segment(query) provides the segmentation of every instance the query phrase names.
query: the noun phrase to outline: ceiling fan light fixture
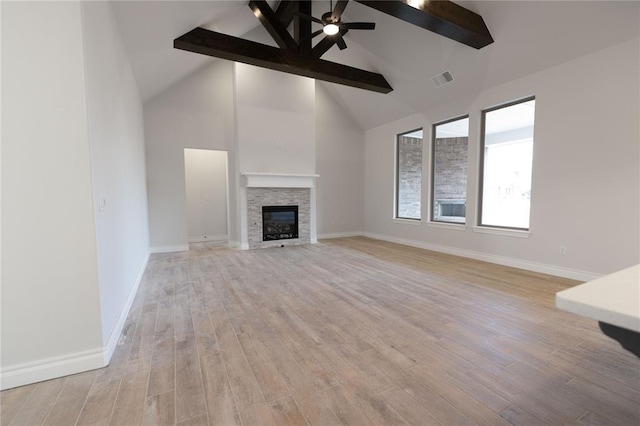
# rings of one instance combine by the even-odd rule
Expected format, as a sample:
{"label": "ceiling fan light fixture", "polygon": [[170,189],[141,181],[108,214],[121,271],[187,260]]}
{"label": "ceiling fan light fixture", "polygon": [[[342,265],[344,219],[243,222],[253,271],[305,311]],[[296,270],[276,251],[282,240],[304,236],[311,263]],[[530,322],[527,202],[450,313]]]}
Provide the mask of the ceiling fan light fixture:
{"label": "ceiling fan light fixture", "polygon": [[405,3],[409,6],[410,6],[416,9],[423,10],[428,2],[428,0],[407,0]]}
{"label": "ceiling fan light fixture", "polygon": [[338,33],[339,31],[339,26],[333,23],[328,23],[330,24],[326,24],[323,28],[323,32],[327,35],[334,35]]}

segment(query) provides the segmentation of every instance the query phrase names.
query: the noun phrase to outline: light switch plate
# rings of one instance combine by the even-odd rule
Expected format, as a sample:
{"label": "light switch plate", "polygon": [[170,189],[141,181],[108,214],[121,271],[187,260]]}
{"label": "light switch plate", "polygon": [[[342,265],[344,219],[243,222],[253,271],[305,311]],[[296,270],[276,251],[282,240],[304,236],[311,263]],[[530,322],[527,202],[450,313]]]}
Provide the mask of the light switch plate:
{"label": "light switch plate", "polygon": [[101,212],[105,210],[107,206],[107,202],[106,195],[102,194],[99,197],[99,211],[101,211]]}

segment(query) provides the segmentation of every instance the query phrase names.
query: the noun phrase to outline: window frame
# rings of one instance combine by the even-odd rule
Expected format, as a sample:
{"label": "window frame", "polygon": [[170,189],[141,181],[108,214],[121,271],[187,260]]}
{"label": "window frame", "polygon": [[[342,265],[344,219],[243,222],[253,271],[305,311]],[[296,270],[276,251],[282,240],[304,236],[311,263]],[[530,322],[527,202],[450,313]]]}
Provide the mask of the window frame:
{"label": "window frame", "polygon": [[[435,204],[435,162],[436,128],[437,126],[465,119],[470,119],[470,114],[465,114],[431,124],[431,134],[430,165],[431,169],[429,191],[429,222],[437,224],[444,224],[460,226],[466,226],[467,224],[468,211],[466,209],[468,198],[468,194],[466,195],[465,204],[465,218],[464,222],[457,222],[442,220],[436,220],[434,212]],[[470,137],[470,123],[469,123],[467,139]],[[469,171],[467,171],[467,184],[468,186]],[[469,145],[466,150],[468,151]]]}
{"label": "window frame", "polygon": [[[514,100],[481,110],[480,140],[478,158],[479,164],[478,168],[479,172],[478,179],[478,194],[477,213],[476,217],[477,223],[477,227],[481,229],[493,229],[528,233],[531,229],[531,222],[527,228],[495,225],[482,224],[484,181],[485,150],[486,150],[485,142],[486,134],[486,114],[498,110],[534,100],[536,100],[536,95],[531,95],[526,97]],[[535,135],[535,117],[534,119],[534,137]],[[535,138],[533,142],[535,144]],[[531,204],[529,208],[531,210]]]}
{"label": "window frame", "polygon": [[[423,192],[424,170],[424,127],[419,127],[406,131],[396,134],[395,143],[395,181],[394,190],[395,194],[394,201],[394,212],[393,219],[401,221],[409,221],[413,223],[418,223],[422,221],[423,217]],[[399,189],[400,179],[400,153],[399,151],[400,147],[399,143],[401,137],[419,131],[423,131],[422,146],[422,156],[420,169],[421,171],[420,180],[421,184],[420,195],[420,218],[412,218],[399,216],[400,200],[400,193]]]}

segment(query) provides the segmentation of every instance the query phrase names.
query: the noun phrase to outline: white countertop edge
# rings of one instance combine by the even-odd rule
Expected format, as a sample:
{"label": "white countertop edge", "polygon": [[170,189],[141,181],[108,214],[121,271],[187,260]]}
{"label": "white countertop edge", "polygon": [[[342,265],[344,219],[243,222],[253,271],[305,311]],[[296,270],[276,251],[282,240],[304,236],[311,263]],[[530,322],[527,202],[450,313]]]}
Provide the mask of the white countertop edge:
{"label": "white countertop edge", "polygon": [[574,287],[556,293],[556,307],[563,310],[599,321],[634,331],[640,332],[640,264]]}
{"label": "white countertop edge", "polygon": [[612,311],[605,308],[596,307],[571,300],[557,294],[556,297],[556,307],[562,310],[592,319],[597,321],[606,323],[620,327],[638,332],[640,332],[640,318],[635,317],[621,313]]}

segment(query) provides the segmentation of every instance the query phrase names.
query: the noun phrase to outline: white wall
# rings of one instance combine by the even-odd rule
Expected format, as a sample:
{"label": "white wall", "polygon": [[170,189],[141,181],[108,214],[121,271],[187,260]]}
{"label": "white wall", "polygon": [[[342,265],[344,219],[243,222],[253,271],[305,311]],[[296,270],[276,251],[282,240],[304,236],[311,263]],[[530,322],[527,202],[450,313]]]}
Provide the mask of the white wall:
{"label": "white wall", "polygon": [[[580,279],[587,279],[627,267],[640,262],[639,227],[640,165],[639,104],[639,40],[635,39],[485,91],[462,100],[367,131],[365,137],[365,233],[377,237]],[[468,208],[470,225],[475,225],[478,178],[478,155],[481,109],[530,95],[536,95],[536,112],[530,236],[526,238],[474,232],[471,226],[459,229],[402,223],[392,219],[394,172],[394,142],[396,134],[417,127],[429,129],[432,123],[463,114],[470,113]],[[425,155],[425,188],[429,187],[429,156]],[[560,244],[568,248],[564,257],[558,253]]]}
{"label": "white wall", "polygon": [[317,216],[317,231],[320,238],[357,235],[363,231],[364,177],[364,133],[339,104],[335,102],[325,87],[325,83],[316,82],[315,100],[316,156],[316,170],[320,177],[316,182]]}
{"label": "white wall", "polygon": [[[83,26],[89,136],[98,255],[103,344],[108,347],[109,357],[115,347],[148,258],[149,247],[142,105],[135,80],[109,2],[83,2]],[[98,207],[101,196],[107,203],[101,211]]]}
{"label": "white wall", "polygon": [[185,163],[185,171],[188,237],[190,242],[227,239],[227,152],[210,150],[194,149],[185,149],[184,153]]}
{"label": "white wall", "polygon": [[144,108],[147,164],[147,185],[149,204],[149,222],[151,245],[153,251],[186,250],[188,238],[184,159],[184,148],[219,150],[228,151],[229,223],[229,240],[234,245],[240,245],[241,202],[240,171],[315,174],[314,87],[313,80],[220,60],[216,60],[210,65],[189,76],[163,93],[145,103]]}
{"label": "white wall", "polygon": [[[197,148],[228,151],[230,240],[237,245],[240,241],[241,199],[244,190],[240,185],[240,172],[257,172],[321,174],[317,181],[318,195],[317,207],[318,231],[328,237],[362,232],[363,198],[363,133],[322,88],[319,92],[314,80],[225,61],[216,61],[145,104],[145,121],[151,245],[159,250],[186,249],[188,216],[186,202],[183,148]],[[238,136],[234,140],[234,127]]]}
{"label": "white wall", "polygon": [[236,86],[238,147],[240,172],[262,172],[315,174],[315,85],[313,79],[302,77],[243,64],[236,63]]}
{"label": "white wall", "polygon": [[2,245],[1,368],[3,388],[101,366],[103,361],[100,299],[89,151],[80,2],[2,2],[2,201]]}
{"label": "white wall", "polygon": [[[229,187],[235,187],[236,163],[234,145],[234,86],[233,63],[228,61],[213,61],[210,65],[196,72],[144,104],[145,137],[147,166],[147,185],[149,208],[149,225],[152,250],[187,249],[187,219],[184,158],[184,148],[195,148],[229,151]],[[235,193],[230,191],[230,203],[231,239],[237,238],[238,227],[235,212]]]}

